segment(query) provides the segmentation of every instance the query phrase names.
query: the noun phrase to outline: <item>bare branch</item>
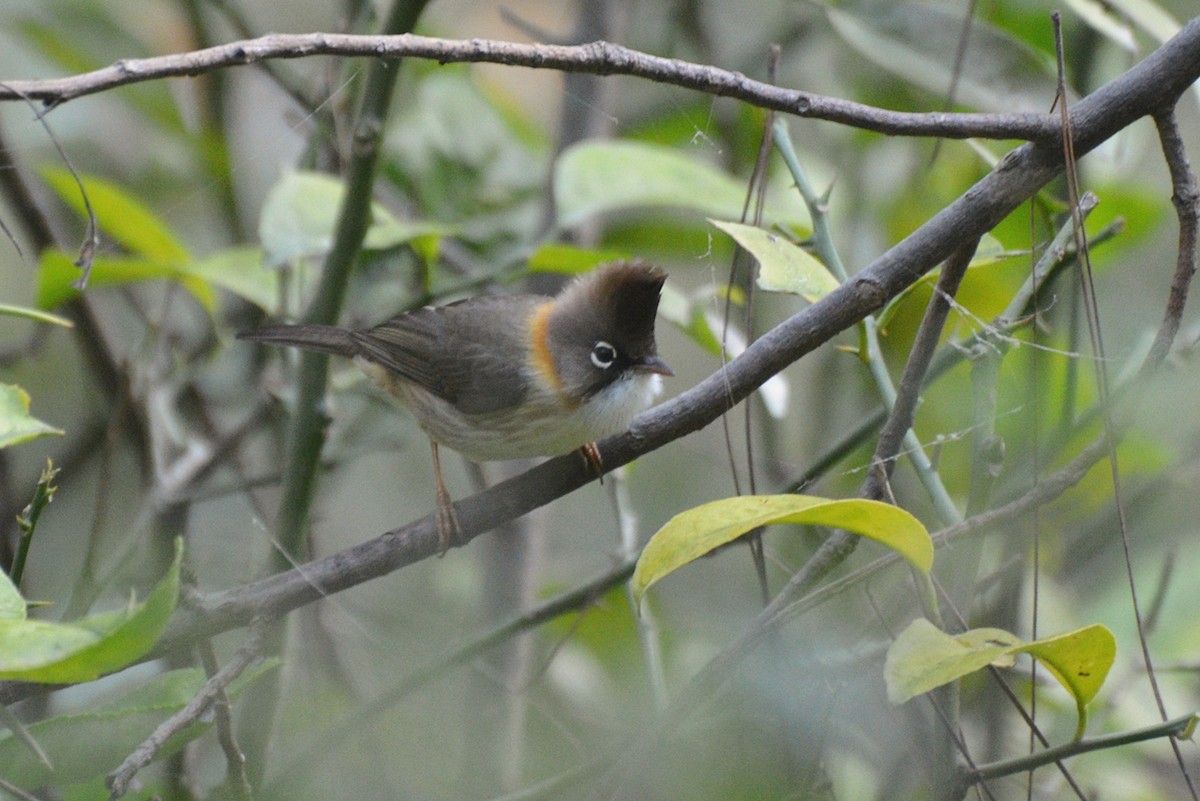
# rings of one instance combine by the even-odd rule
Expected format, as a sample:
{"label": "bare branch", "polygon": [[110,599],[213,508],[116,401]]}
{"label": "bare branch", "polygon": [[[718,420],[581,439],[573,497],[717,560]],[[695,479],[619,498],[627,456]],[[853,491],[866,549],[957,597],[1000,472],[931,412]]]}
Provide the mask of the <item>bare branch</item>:
{"label": "bare branch", "polygon": [[252,627],[247,641],[224,667],[207,680],[199,692],[180,710],[157,727],[154,731],[108,778],[108,786],[111,792],[110,801],[125,795],[130,783],[139,770],[149,764],[172,736],[198,721],[201,715],[214,703],[224,696],[226,688],[249,666],[258,658],[263,646],[263,635],[269,627],[270,619],[260,617]]}
{"label": "bare branch", "polygon": [[[55,106],[73,99],[133,83],[172,77],[192,77],[219,69],[271,60],[321,56],[367,57],[377,59],[425,58],[443,63],[484,62],[566,72],[633,76],[743,101],[749,104],[806,118],[827,120],[890,135],[931,136],[958,139],[972,137],[1045,141],[1057,135],[1058,123],[1052,115],[1037,113],[974,114],[935,112],[923,114],[889,111],[854,102],[780,87],[751,79],[741,73],[677,59],[663,58],[602,41],[580,45],[528,44],[479,39],[464,41],[412,35],[377,36],[328,33],[272,34],[194,51],[140,59],[124,59],[104,68],[65,78],[38,80],[10,80],[0,90],[0,100],[13,100],[23,95]],[[1200,25],[1192,34],[1200,40]]]}

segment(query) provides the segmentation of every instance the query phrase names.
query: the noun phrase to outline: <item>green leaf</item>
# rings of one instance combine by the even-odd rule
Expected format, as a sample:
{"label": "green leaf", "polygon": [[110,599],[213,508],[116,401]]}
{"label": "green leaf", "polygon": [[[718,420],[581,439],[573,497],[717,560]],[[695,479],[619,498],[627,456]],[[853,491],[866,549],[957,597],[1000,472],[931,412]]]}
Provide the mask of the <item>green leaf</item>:
{"label": "green leaf", "polygon": [[0,315],[23,317],[37,322],[53,324],[68,328],[73,328],[75,324],[69,319],[42,311],[37,309],[0,304]]}
{"label": "green leaf", "polygon": [[[179,264],[189,259],[188,251],[163,222],[144,205],[115,183],[95,176],[81,176],[82,182],[102,233],[113,239],[128,251],[151,261],[169,264]],[[65,169],[54,167],[43,167],[41,174],[50,187],[82,218],[86,219],[86,209],[74,177]]]}
{"label": "green leaf", "polygon": [[599,265],[627,258],[627,254],[611,251],[589,249],[558,243],[546,243],[537,248],[527,261],[529,270],[535,272],[544,272],[574,275],[585,273]]}
{"label": "green leaf", "polygon": [[255,246],[242,246],[219,251],[201,259],[183,265],[180,271],[199,280],[222,288],[271,313],[278,313],[281,293],[279,272],[265,266],[262,248]]}
{"label": "green leaf", "polygon": [[[936,283],[940,276],[940,269],[926,273],[904,289],[901,293],[892,299],[879,314],[877,321],[880,331],[886,333],[889,325],[895,315],[917,291],[927,291]],[[968,266],[969,270],[1000,263],[1018,256],[1027,256],[1029,252],[1010,251],[993,235],[985,234],[980,240],[975,253]]]}
{"label": "green leaf", "polygon": [[30,399],[27,393],[18,386],[0,383],[0,448],[22,443],[42,435],[64,435],[63,431],[29,416]]}
{"label": "green leaf", "polygon": [[[88,287],[111,286],[153,280],[176,280],[189,291],[203,308],[211,314],[215,308],[215,294],[207,281],[189,272],[188,262],[165,262],[135,257],[96,257],[93,262]],[[51,309],[81,294],[73,285],[80,273],[74,264],[74,256],[58,250],[44,250],[40,257],[35,302],[40,309]]]}
{"label": "green leaf", "polygon": [[956,635],[946,634],[924,618],[918,618],[899,635],[888,651],[885,667],[885,677],[890,702],[899,704],[991,665],[1009,666],[1017,654],[1026,653],[1040,660],[1076,701],[1078,717],[1076,739],[1082,736],[1086,722],[1086,706],[1095,696],[1112,666],[1116,652],[1115,639],[1108,628],[1097,624],[1061,635],[1025,643],[1009,632],[992,628],[975,629]]}
{"label": "green leaf", "polygon": [[1181,23],[1160,4],[1149,0],[1108,0],[1108,6],[1126,17],[1162,44],[1175,36],[1181,29]]}
{"label": "green leaf", "polygon": [[720,356],[722,352],[721,342],[705,314],[705,307],[701,303],[689,298],[669,285],[665,285],[662,289],[658,312],[661,317],[674,325],[705,350],[713,355]]}
{"label": "green leaf", "polygon": [[[345,192],[345,183],[334,176],[311,171],[292,171],[283,176],[268,192],[259,222],[259,235],[265,254],[265,263],[269,268],[291,263],[299,259],[322,256],[330,249]],[[364,248],[376,250],[390,249],[420,237],[443,235],[449,229],[438,224],[400,220],[377,202],[372,207],[372,220],[365,237]]]}
{"label": "green leaf", "polygon": [[73,623],[58,623],[25,619],[0,619],[0,679],[7,679],[47,683],[72,683],[89,681],[128,665],[148,652],[161,634],[174,610],[179,590],[179,575],[182,556],[182,541],[178,541],[175,558],[166,575],[154,588],[144,603],[131,602],[123,609],[82,619]]}
{"label": "green leaf", "polygon": [[757,281],[758,286],[766,291],[781,292],[800,295],[810,302],[814,302],[838,287],[839,283],[822,262],[801,248],[778,235],[754,226],[710,219],[711,224],[728,234],[759,262],[760,269]]}
{"label": "green leaf", "polygon": [[[554,171],[554,191],[558,224],[568,228],[595,214],[642,208],[675,208],[696,211],[708,216],[731,218],[739,216],[744,205],[746,190],[743,182],[698,159],[672,148],[622,140],[588,140],[568,148],[559,158]],[[794,193],[775,192],[767,204],[769,222],[793,222],[806,219]]]}
{"label": "green leaf", "polygon": [[11,620],[25,620],[27,611],[27,605],[16,586],[12,581],[6,570],[0,570],[0,621]]}
{"label": "green leaf", "polygon": [[784,523],[838,527],[872,539],[894,550],[922,572],[929,573],[933,559],[933,544],[925,527],[907,511],[889,504],[861,499],[834,500],[811,496],[787,494],[768,496],[742,496],[710,502],[678,514],[653,535],[640,556],[632,580],[635,598],[640,599],[650,586],[678,568],[760,526]]}
{"label": "green leaf", "polygon": [[[919,87],[939,97],[945,96],[956,70],[955,56],[962,29],[961,13],[919,2],[897,2],[854,8],[844,4],[837,7],[823,3],[823,8],[835,32],[857,53],[906,82]],[[1056,83],[1050,59],[1007,33],[981,20],[975,20],[971,28],[970,55],[958,68],[956,100],[961,103],[986,111],[1041,110],[1056,91]]]}
{"label": "green leaf", "polygon": [[1119,17],[1113,12],[1112,3],[1108,0],[1065,0],[1067,6],[1089,26],[1130,54],[1137,53],[1137,42],[1127,21]]}
{"label": "green leaf", "polygon": [[[52,783],[59,786],[106,775],[143,741],[168,717],[181,709],[203,686],[206,677],[201,670],[192,668],[172,671],[153,677],[127,694],[84,712],[55,717],[28,725],[28,730],[49,756],[54,768],[53,773],[8,732],[0,732],[0,765],[4,765],[4,778],[26,789]],[[169,740],[156,759],[170,755],[187,742],[201,735],[212,725],[203,721],[180,732]],[[279,664],[277,659],[251,667],[228,688],[229,695],[234,698],[250,683]]]}

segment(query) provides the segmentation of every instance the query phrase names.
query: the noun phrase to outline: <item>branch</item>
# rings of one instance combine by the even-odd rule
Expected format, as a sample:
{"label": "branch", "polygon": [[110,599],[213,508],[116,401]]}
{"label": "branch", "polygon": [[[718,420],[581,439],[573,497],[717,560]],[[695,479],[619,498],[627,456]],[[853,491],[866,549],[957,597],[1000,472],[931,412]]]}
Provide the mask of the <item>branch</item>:
{"label": "branch", "polygon": [[[1056,142],[1026,144],[1008,153],[990,173],[952,203],[833,292],[763,335],[722,369],[675,398],[637,417],[629,432],[604,440],[599,447],[604,465],[610,470],[708,425],[775,374],[878,309],[964,244],[985,234],[1062,170],[1062,153]],[[155,653],[194,642],[197,637],[246,625],[259,612],[278,615],[437,554],[439,538],[431,515],[367,541],[257,582],[205,596],[191,608],[178,610]],[[1076,104],[1072,110],[1077,155],[1083,155],[1136,120],[1170,107],[1200,74],[1200,19],[1189,22],[1179,34],[1130,70]],[[497,526],[548,503],[596,479],[574,454],[553,459],[456,504],[465,542]],[[28,695],[35,690],[16,683],[0,683],[0,703]],[[45,96],[46,85],[25,83],[20,91]],[[415,41],[410,37],[392,37],[397,41]]]}
{"label": "branch", "polygon": [[181,709],[157,727],[154,731],[107,779],[107,785],[110,790],[110,801],[124,795],[137,772],[150,763],[172,736],[198,721],[202,714],[225,693],[225,689],[249,666],[258,658],[263,646],[263,636],[270,623],[268,618],[260,618],[252,628],[246,643],[239,649],[227,664],[207,680],[199,692]]}
{"label": "branch", "polygon": [[[599,444],[603,464],[610,470],[708,425],[775,374],[878,309],[963,245],[985,234],[1062,170],[1062,154],[1058,142],[1024,145],[1006,154],[995,169],[952,203],[833,292],[767,332],[721,370],[675,398],[637,417],[629,431]],[[255,583],[216,593],[172,623],[164,639],[164,646],[182,644],[203,633],[211,634],[246,624],[257,612],[282,613],[437,554],[439,538],[431,515],[373,539]],[[1136,120],[1171,104],[1200,74],[1200,20],[1194,20],[1180,34],[1124,74],[1075,105],[1072,112],[1077,154],[1084,154]],[[456,503],[464,542],[587,484],[596,477],[573,453],[546,461],[523,474]],[[1185,62],[1190,73],[1181,78],[1178,71]],[[1174,87],[1175,94],[1164,94],[1164,86]]]}
{"label": "branch", "polygon": [[[632,76],[740,100],[752,105],[812,119],[820,119],[891,135],[931,136],[958,139],[970,137],[1048,141],[1056,136],[1060,125],[1052,115],[1039,113],[976,114],[935,112],[926,114],[889,111],[841,99],[787,89],[751,79],[740,73],[676,59],[662,58],[603,41],[580,45],[526,44],[480,39],[452,40],[413,35],[359,35],[328,33],[271,34],[194,51],[140,59],[124,59],[104,68],[64,78],[8,81],[0,88],[0,100],[10,100],[25,96],[53,107],[73,99],[133,83],[172,77],[192,77],[219,69],[273,60],[320,56],[342,56],[392,60],[408,57],[436,60],[440,63],[485,62],[566,72]],[[1200,25],[1179,47],[1186,52],[1189,41],[1200,41]]]}
{"label": "branch", "polygon": [[959,783],[960,795],[965,796],[970,787],[978,783],[1031,770],[1065,758],[1097,750],[1106,749],[1162,737],[1186,737],[1188,731],[1195,728],[1198,717],[1197,713],[1190,713],[1174,719],[1140,729],[1078,740],[1019,758],[992,763],[963,771]]}

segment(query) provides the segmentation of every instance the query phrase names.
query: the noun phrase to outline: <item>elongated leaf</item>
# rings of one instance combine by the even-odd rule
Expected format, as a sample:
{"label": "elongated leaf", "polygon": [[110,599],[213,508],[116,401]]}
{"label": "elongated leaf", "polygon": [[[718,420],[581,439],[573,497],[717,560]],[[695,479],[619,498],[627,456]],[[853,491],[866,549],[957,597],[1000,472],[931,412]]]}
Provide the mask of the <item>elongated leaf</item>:
{"label": "elongated leaf", "polygon": [[[905,81],[938,96],[944,96],[950,86],[955,67],[955,55],[962,30],[961,13],[922,2],[894,2],[857,8],[847,5],[823,4],[824,10],[835,32],[860,55]],[[1003,111],[1043,109],[1046,97],[1053,97],[1056,90],[1054,72],[1049,58],[1003,31],[976,19],[971,27],[968,57],[961,66],[957,86],[957,101],[982,110]]]}
{"label": "elongated leaf", "polygon": [[[728,175],[701,159],[689,156],[676,149],[636,142],[590,140],[570,147],[559,157],[554,173],[556,212],[559,226],[570,227],[595,214],[645,208],[670,208],[690,210],[717,218],[734,218],[740,216],[746,193],[744,182]],[[794,192],[783,193],[776,191],[767,203],[769,222],[798,222],[806,219]]]}
{"label": "elongated leaf", "polygon": [[555,273],[573,275],[584,273],[602,264],[627,258],[627,254],[610,251],[587,249],[560,243],[546,243],[537,248],[527,261],[530,271]]}
{"label": "elongated leaf", "polygon": [[756,259],[761,267],[757,281],[759,287],[767,291],[782,292],[800,295],[810,302],[814,302],[838,287],[839,283],[823,263],[803,249],[778,235],[754,226],[709,219],[711,224],[728,234]]}
{"label": "elongated leaf", "polygon": [[0,448],[19,444],[43,435],[63,435],[63,431],[34,418],[29,413],[30,399],[27,393],[18,386],[0,383]]}
{"label": "elongated leaf", "polygon": [[925,527],[907,511],[885,503],[860,499],[834,500],[811,496],[788,494],[769,496],[742,496],[710,502],[678,514],[664,525],[648,542],[639,559],[632,580],[635,597],[639,599],[655,582],[688,563],[760,526],[785,523],[838,527],[872,539],[896,551],[918,569],[927,574],[933,562],[933,544]]}
{"label": "elongated leaf", "polygon": [[[209,314],[215,309],[215,294],[207,281],[189,273],[186,268],[187,262],[164,262],[135,257],[95,257],[93,264],[88,287],[101,287],[156,280],[177,281],[189,291]],[[72,284],[80,275],[74,264],[72,255],[56,250],[42,251],[40,259],[35,302],[40,309],[52,309],[81,294]]]}
{"label": "elongated leaf", "polygon": [[[182,263],[190,257],[187,250],[157,215],[115,183],[95,176],[80,176],[102,233],[114,240],[131,253],[152,261],[168,264]],[[74,177],[65,168],[47,167],[40,170],[48,185],[82,218],[86,214],[83,201]]]}
{"label": "elongated leaf", "polygon": [[1106,0],[1065,0],[1066,5],[1082,19],[1089,26],[1129,53],[1137,53],[1137,42],[1128,23],[1113,13],[1112,3]]}
{"label": "elongated leaf", "polygon": [[975,629],[956,635],[945,634],[927,620],[918,617],[895,641],[888,652],[885,667],[885,677],[890,702],[899,704],[991,665],[1009,666],[1017,654],[1027,653],[1041,661],[1075,700],[1078,716],[1076,738],[1082,736],[1086,722],[1086,707],[1102,685],[1115,659],[1116,645],[1112,632],[1102,625],[1094,625],[1061,635],[1025,643],[1009,632],[992,628]]}
{"label": "elongated leaf", "polygon": [[0,678],[47,683],[73,683],[92,680],[123,667],[147,653],[157,640],[174,610],[178,594],[182,541],[177,544],[175,558],[165,577],[157,584],[144,603],[131,602],[122,610],[93,616],[71,623],[57,623],[25,619],[0,619]]}
{"label": "elongated leaf", "polygon": [[[0,732],[0,765],[4,766],[4,779],[29,789],[51,783],[60,786],[106,775],[165,719],[181,709],[203,686],[206,677],[200,669],[182,669],[155,676],[126,695],[85,712],[60,716],[31,724],[27,729],[49,756],[54,768],[53,773],[8,732]],[[179,732],[156,757],[160,759],[177,751],[182,745],[204,733],[212,724],[206,721]],[[250,668],[229,687],[229,695],[234,698],[251,682],[278,665],[277,659]]]}
{"label": "elongated leaf", "polygon": [[[345,184],[339,179],[328,174],[306,171],[294,171],[286,174],[270,190],[264,204],[259,224],[259,237],[266,255],[266,266],[275,267],[290,263],[298,259],[325,255],[332,245],[337,218],[345,192]],[[445,226],[430,222],[400,220],[376,202],[372,207],[372,220],[365,237],[364,247],[377,250],[388,249],[421,237],[439,236],[450,230]]]}

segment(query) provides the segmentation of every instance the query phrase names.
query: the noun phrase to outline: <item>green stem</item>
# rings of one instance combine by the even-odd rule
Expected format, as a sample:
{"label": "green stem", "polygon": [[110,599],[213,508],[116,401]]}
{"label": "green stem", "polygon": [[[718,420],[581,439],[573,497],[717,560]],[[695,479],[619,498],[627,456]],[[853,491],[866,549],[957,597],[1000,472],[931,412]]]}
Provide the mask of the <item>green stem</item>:
{"label": "green stem", "polygon": [[14,585],[19,587],[36,527],[41,513],[51,501],[57,489],[52,483],[59,471],[48,461],[41,474],[32,499],[17,519],[19,535],[16,551],[10,573],[10,578]]}
{"label": "green stem", "polygon": [[992,779],[1024,772],[1073,756],[1097,750],[1106,749],[1163,737],[1186,737],[1188,732],[1195,727],[1200,717],[1197,713],[1190,713],[1166,722],[1134,730],[1078,740],[1021,757],[987,764],[964,770],[959,780],[959,787],[963,796],[972,785]]}
{"label": "green stem", "polygon": [[[813,225],[813,241],[817,254],[840,282],[845,284],[848,274],[834,244],[826,210],[828,200],[827,196],[818,196],[809,183],[792,146],[786,121],[780,119],[775,122],[774,140],[808,209]],[[905,451],[945,525],[961,522],[962,516],[944,486],[914,431],[910,429],[905,434],[903,440]],[[865,359],[886,408],[890,412],[896,401],[896,390],[886,367],[879,344],[877,322],[873,316],[867,315],[860,324],[860,333],[863,339]]]}
{"label": "green stem", "polygon": [[[307,323],[335,324],[341,311],[351,271],[369,225],[371,202],[380,146],[393,91],[401,62],[376,61],[370,67],[358,120],[354,130],[347,188],[339,215],[332,247],[326,259],[314,300],[304,317]],[[299,361],[297,403],[290,430],[285,466],[282,499],[275,529],[276,541],[282,551],[275,554],[274,565],[279,571],[291,568],[289,557],[300,557],[314,490],[319,456],[328,419],[322,408],[328,373],[326,356],[305,351]],[[412,30],[427,0],[396,0],[381,34],[402,34]]]}

